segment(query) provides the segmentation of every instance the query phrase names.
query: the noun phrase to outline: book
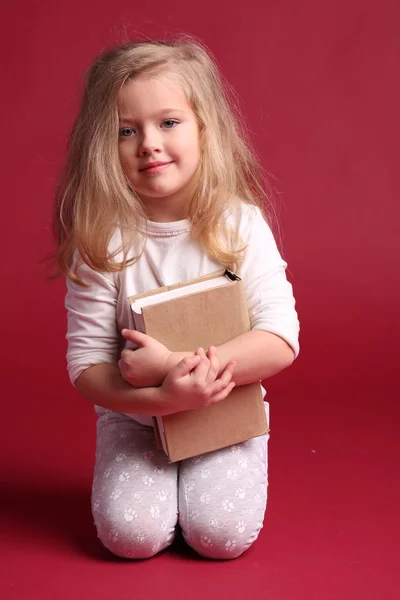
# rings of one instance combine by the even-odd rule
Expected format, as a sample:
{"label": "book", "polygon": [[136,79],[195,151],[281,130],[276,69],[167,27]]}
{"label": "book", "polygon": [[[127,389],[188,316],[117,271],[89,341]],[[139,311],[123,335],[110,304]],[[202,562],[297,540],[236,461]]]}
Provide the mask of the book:
{"label": "book", "polygon": [[[214,273],[183,283],[162,287],[152,291],[132,296],[128,300],[131,307],[135,328],[160,341],[171,351],[195,351],[199,346],[207,350],[211,345],[218,346],[250,330],[250,324],[243,284],[240,278],[227,270],[223,269]],[[227,398],[216,404],[196,409],[178,412],[153,419],[158,447],[163,448],[171,463],[233,445],[267,433],[268,428],[260,382],[234,387]]]}

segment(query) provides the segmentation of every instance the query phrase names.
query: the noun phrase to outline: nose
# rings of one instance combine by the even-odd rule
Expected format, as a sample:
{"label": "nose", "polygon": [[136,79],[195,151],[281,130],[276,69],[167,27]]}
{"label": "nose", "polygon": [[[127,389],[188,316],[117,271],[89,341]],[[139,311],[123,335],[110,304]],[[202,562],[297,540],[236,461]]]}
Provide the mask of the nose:
{"label": "nose", "polygon": [[140,137],[139,146],[138,150],[140,156],[147,156],[157,152],[160,152],[162,144],[160,134],[153,128],[149,129],[143,130]]}

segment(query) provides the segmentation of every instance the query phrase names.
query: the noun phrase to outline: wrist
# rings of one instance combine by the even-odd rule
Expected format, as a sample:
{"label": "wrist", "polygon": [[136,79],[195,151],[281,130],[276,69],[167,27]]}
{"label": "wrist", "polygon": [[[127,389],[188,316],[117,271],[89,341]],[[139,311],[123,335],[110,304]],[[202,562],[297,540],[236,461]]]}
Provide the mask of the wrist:
{"label": "wrist", "polygon": [[173,400],[170,395],[166,390],[163,385],[154,388],[154,397],[156,408],[155,412],[153,412],[153,416],[165,416],[172,413],[176,412],[176,408],[173,404]]}
{"label": "wrist", "polygon": [[192,352],[185,352],[181,351],[183,352],[170,352],[170,353],[165,363],[164,368],[164,379],[169,372],[169,371],[182,361],[184,358],[193,356],[195,354]]}

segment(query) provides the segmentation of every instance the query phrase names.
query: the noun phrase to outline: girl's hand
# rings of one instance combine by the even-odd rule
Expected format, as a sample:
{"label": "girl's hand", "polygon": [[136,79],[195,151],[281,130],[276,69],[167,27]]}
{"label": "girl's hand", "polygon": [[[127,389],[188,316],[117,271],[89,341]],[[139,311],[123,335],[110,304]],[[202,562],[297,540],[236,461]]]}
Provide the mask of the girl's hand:
{"label": "girl's hand", "polygon": [[219,364],[215,347],[210,347],[207,357],[202,347],[198,349],[194,356],[185,358],[169,372],[159,390],[161,403],[165,406],[165,414],[198,408],[219,402],[227,397],[235,385],[231,380],[235,366],[235,361],[230,361],[218,379]]}
{"label": "girl's hand", "polygon": [[124,380],[136,387],[153,387],[161,385],[167,372],[167,368],[166,364],[171,354],[171,352],[162,344],[150,336],[135,330],[128,330],[124,329],[121,333],[124,338],[139,346],[136,350],[124,349],[121,353],[121,358],[117,364]]}

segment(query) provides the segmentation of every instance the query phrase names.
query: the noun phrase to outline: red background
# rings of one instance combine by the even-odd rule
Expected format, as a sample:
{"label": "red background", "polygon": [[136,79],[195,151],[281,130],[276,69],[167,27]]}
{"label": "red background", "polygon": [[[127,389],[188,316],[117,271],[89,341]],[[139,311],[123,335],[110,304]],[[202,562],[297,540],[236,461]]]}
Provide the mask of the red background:
{"label": "red background", "polygon": [[[8,5],[2,20],[2,225],[1,396],[1,508],[3,539],[1,564],[4,598],[67,598],[87,592],[99,598],[207,597],[255,595],[277,599],[396,598],[400,584],[393,567],[399,547],[398,416],[397,368],[399,329],[399,182],[397,177],[400,92],[398,73],[400,4],[395,1],[250,0],[242,5],[206,0],[197,5],[177,0],[140,5],[125,0],[58,3],[21,0]],[[64,281],[46,282],[40,261],[51,247],[50,225],[52,196],[65,154],[65,140],[79,101],[80,79],[87,64],[103,47],[140,34],[158,38],[182,32],[200,37],[215,54],[225,76],[239,93],[253,139],[276,191],[283,254],[289,264],[288,275],[294,287],[301,324],[301,355],[291,368],[268,381],[272,418],[270,496],[265,527],[256,545],[234,563],[208,563],[179,548],[140,564],[114,560],[96,541],[90,513],[89,496],[94,447],[94,411],[68,384],[65,365]]]}

